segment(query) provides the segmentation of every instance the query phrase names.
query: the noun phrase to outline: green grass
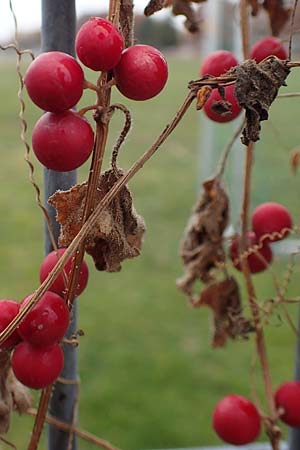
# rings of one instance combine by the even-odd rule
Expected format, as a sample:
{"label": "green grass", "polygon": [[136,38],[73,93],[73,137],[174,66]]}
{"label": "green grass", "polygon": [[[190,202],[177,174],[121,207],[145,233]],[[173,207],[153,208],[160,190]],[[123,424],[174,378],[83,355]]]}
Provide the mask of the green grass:
{"label": "green grass", "polygon": [[[132,450],[210,445],[220,443],[210,427],[211,413],[215,404],[221,396],[233,392],[250,396],[249,374],[254,352],[253,341],[229,343],[223,350],[212,350],[210,344],[211,330],[209,309],[193,310],[188,306],[184,297],[176,288],[175,280],[183,273],[177,247],[200,184],[198,171],[200,154],[198,146],[200,114],[192,108],[160,151],[143,169],[130,184],[138,211],[145,217],[148,229],[141,257],[124,263],[121,273],[109,274],[95,271],[90,260],[91,275],[88,288],[80,299],[79,327],[86,331],[79,348],[81,389],[80,404],[80,426],[112,442],[120,448]],[[12,64],[0,65],[1,72],[0,95],[0,129],[1,179],[0,202],[2,212],[0,230],[0,297],[21,299],[38,286],[38,268],[43,255],[43,219],[34,199],[34,192],[28,181],[28,169],[23,159],[24,149],[19,137],[17,82]],[[298,101],[282,99],[272,107],[271,122],[281,135],[279,139],[268,123],[264,124],[262,142],[257,146],[252,195],[253,204],[274,199],[289,206],[298,222],[299,177],[290,175],[288,160],[289,150],[299,144],[298,119]],[[198,61],[170,59],[170,77],[166,90],[157,98],[145,103],[125,102],[132,111],[134,129],[120,154],[120,165],[125,169],[146,149],[169,121],[185,96],[187,81],[197,78]],[[267,332],[271,368],[275,385],[292,376],[295,339],[285,320],[275,317],[271,322]],[[14,417],[10,437],[20,449],[24,448],[29,436],[32,419]],[[259,299],[270,298],[275,292],[270,272],[255,277]],[[110,150],[122,124],[122,118],[115,116],[111,129]],[[30,128],[40,113],[28,103],[27,117]],[[276,260],[273,269],[281,280],[286,262]],[[222,141],[230,138],[231,127],[224,125],[219,128]],[[293,76],[290,89],[299,90],[299,81]],[[258,368],[256,374],[258,392],[263,393]],[[79,180],[85,179],[88,169],[88,164],[80,171]],[[291,286],[291,295],[299,293],[295,281]],[[37,163],[37,180],[41,183],[42,175]],[[81,450],[92,448],[89,444],[81,443]],[[294,307],[290,312],[296,317],[298,308]],[[233,186],[230,179],[231,189],[241,190],[241,186]],[[243,153],[242,147],[234,150]],[[124,101],[116,95],[115,100]]]}

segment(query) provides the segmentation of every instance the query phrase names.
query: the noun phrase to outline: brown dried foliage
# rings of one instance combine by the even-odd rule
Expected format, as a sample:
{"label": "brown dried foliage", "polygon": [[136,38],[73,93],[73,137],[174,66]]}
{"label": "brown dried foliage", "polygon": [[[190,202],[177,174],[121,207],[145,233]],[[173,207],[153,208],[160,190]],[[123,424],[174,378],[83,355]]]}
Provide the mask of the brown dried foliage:
{"label": "brown dried foliage", "polygon": [[269,17],[270,25],[272,33],[275,36],[279,35],[282,30],[286,24],[290,17],[291,12],[291,8],[286,7],[283,0],[264,0],[262,4],[257,0],[247,0],[251,8],[251,12],[252,16],[256,16],[261,9],[265,9]]}
{"label": "brown dried foliage", "polygon": [[[124,186],[119,193],[110,204],[99,216],[99,218],[93,230],[89,233],[85,242],[86,251],[93,257],[97,269],[111,272],[115,272],[121,270],[121,262],[128,258],[132,258],[138,256],[142,247],[143,237],[145,230],[145,224],[143,218],[137,214],[132,202],[132,197],[128,188]],[[61,230],[59,240],[59,245],[65,247],[70,244],[81,228],[83,214],[87,191],[87,183],[75,186],[67,191],[59,191],[53,194],[48,200],[49,204],[55,207],[57,211],[57,220],[61,225]],[[119,178],[123,176],[123,172],[120,169],[117,173],[112,170],[108,170],[101,175],[96,198],[98,203],[112,187]]]}
{"label": "brown dried foliage", "polygon": [[197,98],[196,107],[197,110],[201,110],[210,96],[212,92],[212,87],[208,86],[203,86],[198,90],[197,94]]}
{"label": "brown dried foliage", "polygon": [[250,141],[255,142],[260,139],[260,122],[268,119],[268,111],[272,103],[275,99],[281,86],[285,85],[285,80],[290,72],[289,68],[287,67],[286,62],[274,57],[271,57],[258,64],[253,60],[248,60],[233,69],[231,73],[235,73],[237,77],[235,87],[235,95],[241,107],[245,108],[246,114],[246,124],[241,139],[243,144],[248,145]]}
{"label": "brown dried foliage", "polygon": [[222,281],[217,282],[206,287],[200,294],[199,298],[193,300],[193,307],[198,307],[207,306],[211,308],[213,312],[213,330],[212,347],[223,347],[225,344],[228,338],[235,339],[239,337],[246,339],[249,333],[255,330],[249,320],[245,319],[242,314],[241,303],[239,289],[237,282],[232,276]]}
{"label": "brown dried foliage", "polygon": [[227,195],[217,179],[211,179],[203,183],[204,189],[192,212],[192,214],[188,222],[181,245],[180,253],[184,264],[185,272],[183,277],[177,281],[177,286],[191,298],[193,293],[193,287],[197,280],[208,282],[213,279],[212,271],[218,264],[224,261],[225,257],[222,245],[222,236],[228,222],[229,204]]}

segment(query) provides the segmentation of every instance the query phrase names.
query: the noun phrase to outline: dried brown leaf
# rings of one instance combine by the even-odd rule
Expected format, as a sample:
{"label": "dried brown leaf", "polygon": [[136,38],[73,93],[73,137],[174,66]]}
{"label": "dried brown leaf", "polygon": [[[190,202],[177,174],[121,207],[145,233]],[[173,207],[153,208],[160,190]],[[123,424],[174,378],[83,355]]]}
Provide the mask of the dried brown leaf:
{"label": "dried brown leaf", "polygon": [[211,308],[213,312],[213,316],[214,330],[212,343],[213,347],[220,347],[224,346],[228,338],[235,339],[239,337],[246,338],[251,330],[253,332],[253,328],[250,322],[242,316],[241,303],[239,289],[237,282],[233,277],[231,277],[221,281],[210,285],[202,291],[198,299],[194,300],[193,306],[198,307],[207,306]]}
{"label": "dried brown leaf", "polygon": [[232,105],[229,101],[223,100],[213,101],[211,108],[214,112],[221,115],[221,116],[225,116],[231,113]]}
{"label": "dried brown leaf", "polygon": [[197,95],[197,99],[196,108],[197,110],[201,110],[210,96],[213,89],[209,86],[203,86],[198,90]]}
{"label": "dried brown leaf", "polygon": [[165,0],[150,0],[144,10],[144,15],[148,17],[149,16],[153,15],[154,13],[159,11],[165,7]]}
{"label": "dried brown leaf", "polygon": [[286,7],[283,0],[264,0],[263,5],[264,8],[267,12],[269,16],[270,24],[273,36],[278,36],[289,19],[292,9]]}
{"label": "dried brown leaf", "polygon": [[[128,258],[132,258],[139,255],[142,245],[143,237],[145,230],[145,224],[143,218],[137,214],[132,202],[131,194],[127,186],[124,186],[119,193],[112,201],[108,207],[102,211],[94,227],[88,235],[85,242],[86,251],[93,257],[97,269],[111,272],[115,272],[121,270],[121,262]],[[67,191],[58,191],[49,198],[48,202],[57,209],[57,220],[61,225],[61,230],[59,240],[59,245],[67,247],[78,233],[82,225],[82,220],[87,189],[87,184],[83,183],[74,187]],[[111,169],[101,175],[97,192],[97,201],[99,202],[112,187],[119,178],[123,176],[123,171],[118,171],[117,175]]]}
{"label": "dried brown leaf", "polygon": [[243,130],[242,143],[248,145],[250,141],[256,142],[260,137],[260,122],[268,119],[268,110],[278,93],[279,88],[285,84],[285,80],[290,72],[285,62],[275,57],[271,57],[258,64],[253,60],[248,60],[236,67],[231,71],[237,75],[235,87],[235,95],[241,107],[245,108],[246,114],[246,124]]}
{"label": "dried brown leaf", "polygon": [[256,16],[258,13],[260,6],[258,0],[248,0],[248,3],[251,8],[251,14],[252,16]]}
{"label": "dried brown leaf", "polygon": [[180,253],[184,264],[185,272],[183,277],[177,281],[177,286],[188,295],[192,297],[193,286],[198,279],[208,283],[212,278],[212,270],[220,263],[224,261],[225,257],[222,245],[222,235],[228,223],[229,204],[227,195],[217,179],[212,179],[207,181],[203,185],[203,191],[193,210],[185,231],[181,245]]}

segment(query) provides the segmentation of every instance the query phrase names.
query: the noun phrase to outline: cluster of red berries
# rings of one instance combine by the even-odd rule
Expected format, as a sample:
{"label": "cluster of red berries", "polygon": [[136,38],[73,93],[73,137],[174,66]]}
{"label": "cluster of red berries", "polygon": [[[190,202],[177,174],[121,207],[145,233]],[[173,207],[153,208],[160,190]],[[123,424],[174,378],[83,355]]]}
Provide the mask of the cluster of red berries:
{"label": "cluster of red berries", "polygon": [[[62,273],[55,279],[49,290],[43,295],[39,301],[24,318],[18,327],[0,346],[0,350],[12,350],[11,365],[17,379],[23,384],[31,388],[39,389],[53,383],[62,371],[64,360],[62,349],[59,343],[66,333],[70,318],[69,310],[63,297],[66,292],[66,285],[65,280],[68,276],[72,268],[72,258],[70,258],[64,267],[65,277]],[[19,303],[13,300],[4,299],[0,300],[0,331],[4,330],[31,298],[32,293]],[[66,249],[59,249],[57,255],[55,251],[48,254],[43,261],[40,268],[40,281],[43,282]],[[76,295],[81,294],[87,285],[88,277],[88,265],[83,261],[80,272]]]}
{"label": "cluster of red berries", "polygon": [[[31,64],[26,73],[24,81],[28,94],[33,102],[46,112],[35,124],[32,135],[32,143],[33,149],[38,159],[46,168],[58,171],[69,171],[80,167],[89,157],[92,151],[94,143],[94,133],[88,121],[82,116],[71,110],[81,98],[85,84],[84,73],[78,62],[70,55],[57,51],[40,54]],[[95,71],[112,71],[119,91],[128,98],[136,100],[145,100],[156,96],[165,86],[168,76],[168,70],[166,60],[158,50],[148,45],[136,45],[124,50],[124,43],[122,35],[112,23],[99,17],[93,17],[81,26],[76,38],[76,51],[79,59],[87,67]]]}
{"label": "cluster of red berries", "polygon": [[[272,261],[273,257],[272,250],[269,243],[283,239],[289,234],[289,230],[292,226],[292,219],[288,210],[280,204],[273,202],[266,202],[255,208],[252,214],[252,230],[247,233],[248,249],[258,246],[256,251],[249,251],[249,255],[247,257],[247,262],[251,273],[258,273],[264,271]],[[242,265],[239,259],[240,253],[239,249],[240,245],[240,237],[236,236],[231,242],[230,249],[230,256],[234,265],[237,270],[242,270]]]}
{"label": "cluster of red berries", "polygon": [[[218,89],[214,89],[205,104],[203,109],[207,117],[214,121],[223,123],[228,122],[236,118],[240,114],[241,109],[234,94],[234,85],[229,85],[224,88],[225,92],[224,97],[225,100],[231,103],[232,107],[230,112],[226,114],[221,114],[212,108],[215,103],[223,99],[219,93]],[[200,71],[200,75],[203,77],[207,75],[218,77],[224,74],[230,69],[238,65],[238,60],[232,52],[224,50],[218,50],[208,55],[203,62]],[[271,36],[269,37],[265,37],[255,43],[251,49],[250,56],[253,59],[258,63],[267,57],[273,55],[283,60],[288,58],[286,50],[278,38]]]}
{"label": "cluster of red berries", "polygon": [[[237,395],[228,395],[219,401],[215,408],[213,415],[213,428],[221,439],[230,444],[237,445],[246,445],[256,440],[260,433],[261,425],[261,418],[257,409],[253,403],[245,397]],[[281,385],[275,393],[275,403],[279,418],[286,424],[292,427],[300,427],[300,381],[290,381]]]}

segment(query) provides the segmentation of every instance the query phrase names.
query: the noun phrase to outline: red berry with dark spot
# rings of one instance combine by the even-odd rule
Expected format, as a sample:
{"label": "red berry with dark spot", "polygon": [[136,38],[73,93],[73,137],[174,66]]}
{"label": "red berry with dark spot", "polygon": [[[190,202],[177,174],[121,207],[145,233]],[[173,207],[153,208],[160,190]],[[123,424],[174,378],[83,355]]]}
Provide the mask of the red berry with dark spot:
{"label": "red berry with dark spot", "polygon": [[[248,265],[251,273],[258,273],[263,271],[267,269],[272,260],[273,256],[272,251],[270,247],[267,243],[263,243],[262,247],[256,251],[252,253],[251,252],[247,258]],[[236,262],[240,255],[239,246],[240,239],[237,237],[232,240],[230,247],[230,256],[232,261],[234,265],[237,270],[242,271],[242,265],[240,261]],[[252,230],[247,233],[247,237],[248,243],[247,248],[251,248],[256,245],[258,245],[258,239],[256,235]]]}
{"label": "red berry with dark spot", "polygon": [[[2,332],[10,323],[16,316],[18,314],[20,306],[16,301],[7,299],[0,299],[0,332]],[[15,330],[0,346],[0,350],[11,348],[15,346],[21,339],[19,334],[17,330]]]}
{"label": "red berry with dark spot", "polygon": [[[275,233],[270,240],[272,241],[276,241],[280,240],[288,235],[288,230],[284,230],[292,228],[292,219],[290,214],[288,210],[282,205],[275,202],[267,202],[262,204],[255,208],[252,214],[252,229],[256,234],[258,238],[266,234],[270,234]],[[280,235],[276,235],[277,232]]]}
{"label": "red berry with dark spot", "polygon": [[122,51],[124,47],[124,41],[122,35],[114,25],[109,21],[99,17],[91,18],[81,26],[76,37],[75,46],[78,57],[85,66],[95,71],[107,71],[115,67],[120,60]]}
{"label": "red berry with dark spot", "polygon": [[280,416],[280,418],[283,422],[292,427],[300,427],[300,381],[290,381],[281,385],[277,390],[275,394],[275,401],[277,409],[282,408],[283,412]]}
{"label": "red berry with dark spot", "polygon": [[76,113],[71,111],[67,111],[59,114],[46,113],[38,120],[33,129],[32,136],[32,144],[34,152],[39,161],[47,168],[58,171],[71,171],[81,166],[89,157],[92,151],[94,143],[94,134],[92,129],[87,120]]}
{"label": "red berry with dark spot", "polygon": [[268,36],[261,39],[255,43],[251,49],[250,54],[250,58],[253,59],[258,63],[267,57],[273,55],[282,60],[289,58],[287,52],[281,41],[277,38],[272,36]]}
{"label": "red berry with dark spot", "polygon": [[65,53],[57,51],[54,51],[40,54],[30,65],[26,72],[24,81],[28,94],[33,102],[42,109],[46,111],[57,113],[65,111],[75,106],[82,96],[83,90],[84,75],[81,67],[73,57]]}
{"label": "red berry with dark spot", "polygon": [[30,388],[37,389],[45,388],[47,386],[53,383],[60,374],[63,368],[64,358],[62,350],[58,344],[46,347],[40,347],[34,346],[28,342],[21,342],[14,350],[11,361],[11,366],[16,377],[21,383]]}
{"label": "red berry with dark spot", "polygon": [[162,53],[153,47],[148,45],[134,45],[123,51],[120,61],[114,70],[117,87],[122,94],[126,97],[135,100],[147,100],[157,95],[164,87],[167,81],[168,75],[168,68],[167,63]]}
{"label": "red berry with dark spot", "polygon": [[[223,123],[231,121],[235,119],[239,115],[241,111],[241,107],[240,107],[234,94],[234,85],[230,85],[225,87],[225,98],[223,99],[217,89],[213,89],[212,93],[206,102],[203,109],[206,115],[213,121]],[[224,100],[231,103],[231,107],[230,112],[225,114],[221,114],[213,109],[213,106],[218,102],[222,101]]]}
{"label": "red berry with dark spot", "polygon": [[238,66],[238,61],[233,53],[229,51],[225,50],[218,50],[209,54],[203,61],[202,65],[200,69],[200,74],[202,77],[209,74],[215,77],[217,77],[223,74],[233,67]]}
{"label": "red berry with dark spot", "polygon": [[[47,291],[41,298],[37,304],[28,312],[20,324],[18,330],[22,338],[34,345],[39,346],[49,346],[62,339],[66,332],[69,324],[69,310],[65,302],[60,296],[53,292]],[[29,295],[22,303],[21,310],[25,305],[31,299],[32,295]]]}
{"label": "red berry with dark spot", "polygon": [[253,403],[244,397],[236,395],[228,395],[218,402],[213,414],[213,425],[214,429],[220,438],[229,444],[238,445],[245,445],[254,441],[258,436],[260,432],[261,424],[259,413]]}
{"label": "red berry with dark spot", "polygon": [[[55,251],[50,252],[45,258],[42,263],[40,269],[40,281],[41,283],[46,279],[48,275],[57,263],[60,256],[61,257],[66,250],[65,248],[59,248],[58,251],[58,257]],[[89,273],[88,266],[84,260],[81,265],[79,279],[77,288],[76,293],[77,296],[81,294],[84,290],[87,285]],[[57,277],[49,289],[59,295],[63,296],[66,290],[66,286],[63,275],[61,272]],[[73,258],[71,257],[67,262],[64,268],[67,278],[72,268]]]}

